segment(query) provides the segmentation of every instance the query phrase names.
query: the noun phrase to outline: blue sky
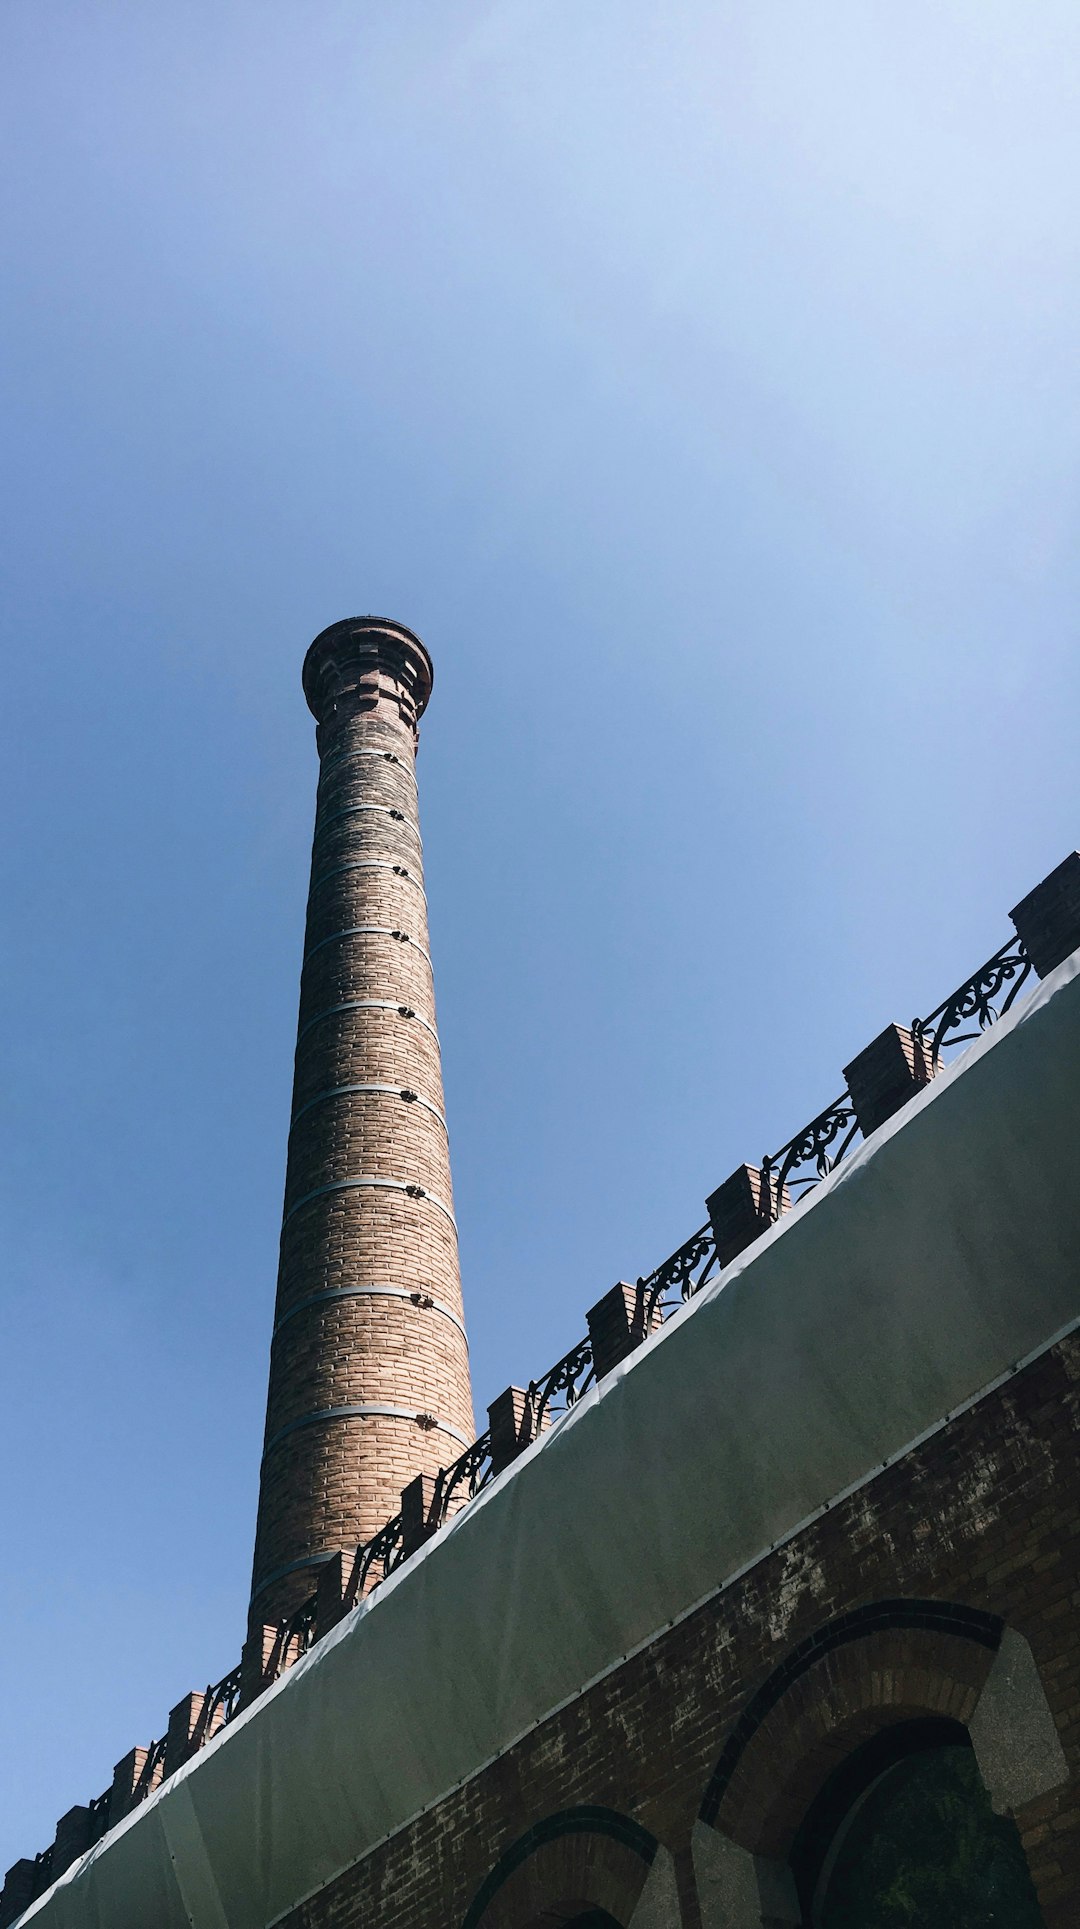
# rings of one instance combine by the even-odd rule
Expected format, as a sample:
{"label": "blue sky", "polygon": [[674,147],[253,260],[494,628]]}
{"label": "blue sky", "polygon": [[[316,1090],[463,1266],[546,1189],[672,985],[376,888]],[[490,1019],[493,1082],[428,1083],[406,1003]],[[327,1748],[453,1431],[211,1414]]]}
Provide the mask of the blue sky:
{"label": "blue sky", "polygon": [[702,1221],[704,1195],[739,1162],[772,1150],[842,1086],[841,1067],[884,1023],[930,1009],[1009,934],[1007,909],[1076,843],[1078,665],[1080,16],[1073,4],[583,0],[281,0],[106,4],[8,0],[0,27],[0,392],[4,429],[3,971],[4,1091],[0,1114],[3,1812],[0,1869],[49,1841],[57,1815],[106,1786],[114,1762],[238,1655],[249,1576],[316,761],[298,673],[309,638],[339,616],[375,610],[419,629],[437,665],[419,767],[439,1004],[477,1406],[559,1357],[611,1282],[649,1269]]}

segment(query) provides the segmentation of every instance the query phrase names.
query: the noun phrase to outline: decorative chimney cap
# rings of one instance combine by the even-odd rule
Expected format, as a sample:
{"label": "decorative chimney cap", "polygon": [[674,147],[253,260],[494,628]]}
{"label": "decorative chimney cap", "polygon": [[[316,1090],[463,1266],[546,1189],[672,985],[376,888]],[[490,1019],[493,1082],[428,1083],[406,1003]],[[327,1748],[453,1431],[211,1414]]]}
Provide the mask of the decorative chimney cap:
{"label": "decorative chimney cap", "polygon": [[431,659],[421,639],[409,627],[392,620],[370,615],[341,620],[322,631],[308,647],[302,674],[305,697],[318,723],[326,724],[342,699],[363,684],[377,683],[384,678],[398,684],[405,702],[402,709],[414,729],[430,698],[434,675]]}

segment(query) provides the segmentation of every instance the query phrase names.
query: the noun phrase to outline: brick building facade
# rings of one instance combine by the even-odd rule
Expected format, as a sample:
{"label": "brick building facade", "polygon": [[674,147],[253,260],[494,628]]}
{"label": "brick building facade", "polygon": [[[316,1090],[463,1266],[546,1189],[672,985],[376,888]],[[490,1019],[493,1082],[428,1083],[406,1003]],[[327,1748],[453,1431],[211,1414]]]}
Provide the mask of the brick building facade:
{"label": "brick building facade", "polygon": [[442,1929],[547,1929],[599,1911],[627,1929],[765,1929],[812,1922],[812,1896],[800,1895],[790,1854],[815,1797],[846,1757],[894,1724],[954,1722],[973,1734],[983,1780],[1016,1822],[1048,1929],[1074,1929],[1080,1883],[1080,1338],[1074,1335],[957,1418],[627,1661],[283,1920],[290,1929]]}
{"label": "brick building facade", "polygon": [[[473,1442],[452,1219],[422,1209],[451,1197],[421,896],[411,749],[431,670],[412,633],[365,618],[317,638],[306,679],[323,753],[252,1621],[242,1669],[176,1705],[161,1741],[125,1757],[103,1797],[62,1817],[52,1849],[8,1872],[0,1917],[61,1929],[820,1929],[963,1928],[1068,1929],[1080,1918],[1080,1158],[1080,857],[1073,855],[1012,913],[1017,936],[924,1022],[888,1028],[846,1068],[846,1093],[761,1167],[742,1167],[710,1197],[708,1223],[653,1274],[607,1292],[588,1313],[588,1337],[541,1379],[500,1394]],[[448,1462],[424,1411],[467,1429],[471,1444]],[[998,1017],[951,1063],[950,1045]]]}

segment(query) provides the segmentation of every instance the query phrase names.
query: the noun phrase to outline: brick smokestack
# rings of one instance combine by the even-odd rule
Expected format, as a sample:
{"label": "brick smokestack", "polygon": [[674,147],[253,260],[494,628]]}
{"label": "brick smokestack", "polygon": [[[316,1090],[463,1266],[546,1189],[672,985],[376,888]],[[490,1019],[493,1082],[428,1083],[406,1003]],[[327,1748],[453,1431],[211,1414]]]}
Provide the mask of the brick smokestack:
{"label": "brick smokestack", "polygon": [[303,689],[315,718],[321,765],[308,906],[276,1309],[252,1590],[252,1622],[282,1619],[312,1591],[323,1557],[367,1539],[399,1510],[401,1488],[418,1473],[437,1471],[474,1439],[474,1428],[424,892],[415,767],[417,724],[430,695],[433,666],[420,639],[400,624],[366,616],[337,623],[315,638],[304,663]]}

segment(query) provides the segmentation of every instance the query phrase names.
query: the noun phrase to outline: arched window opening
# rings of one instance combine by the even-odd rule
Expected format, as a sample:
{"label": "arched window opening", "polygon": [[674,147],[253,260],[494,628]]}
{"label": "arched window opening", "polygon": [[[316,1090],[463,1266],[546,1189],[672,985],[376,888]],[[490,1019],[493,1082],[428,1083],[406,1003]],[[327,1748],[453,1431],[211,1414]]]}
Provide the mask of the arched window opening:
{"label": "arched window opening", "polygon": [[660,1848],[654,1836],[630,1817],[598,1805],[582,1805],[546,1816],[506,1848],[477,1891],[460,1929],[623,1929],[632,1920]]}
{"label": "arched window opening", "polygon": [[790,1859],[805,1923],[815,1929],[926,1929],[926,1925],[969,1929],[1045,1929],[1016,1825],[993,1811],[966,1729],[956,1722],[936,1718],[902,1723],[876,1734],[835,1771],[814,1801],[794,1841]]}

